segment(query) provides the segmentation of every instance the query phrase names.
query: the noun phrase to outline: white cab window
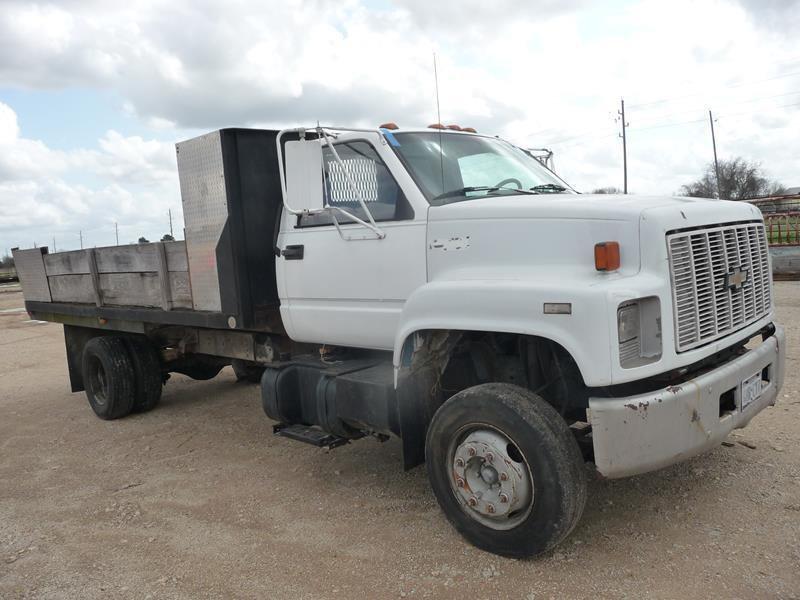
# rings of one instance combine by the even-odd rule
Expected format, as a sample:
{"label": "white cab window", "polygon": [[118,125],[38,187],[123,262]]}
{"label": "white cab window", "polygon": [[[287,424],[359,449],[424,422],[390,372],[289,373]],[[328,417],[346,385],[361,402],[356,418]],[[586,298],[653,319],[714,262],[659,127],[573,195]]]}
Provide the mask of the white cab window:
{"label": "white cab window", "polygon": [[[362,219],[368,219],[358,201],[358,197],[347,177],[346,168],[375,221],[405,220],[413,218],[413,211],[399,186],[391,173],[371,144],[365,141],[337,142],[335,147],[341,161],[341,165],[335,158],[330,148],[323,148],[325,205],[339,207]],[[301,217],[297,226],[304,227],[328,225],[333,223],[329,213]],[[342,223],[353,222],[339,212],[336,218]]]}

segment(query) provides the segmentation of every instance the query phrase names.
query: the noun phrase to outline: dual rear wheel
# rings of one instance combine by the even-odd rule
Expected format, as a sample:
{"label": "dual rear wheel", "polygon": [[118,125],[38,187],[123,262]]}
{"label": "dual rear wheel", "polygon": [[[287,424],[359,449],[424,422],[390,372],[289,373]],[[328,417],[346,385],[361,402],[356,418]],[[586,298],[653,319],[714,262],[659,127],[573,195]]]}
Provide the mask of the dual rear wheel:
{"label": "dual rear wheel", "polygon": [[156,406],[161,398],[162,380],[160,361],[157,349],[143,336],[101,336],[89,340],[84,348],[82,359],[82,373],[85,390],[90,405],[97,416],[106,420],[111,420],[121,418],[133,412],[142,412],[150,410]]}

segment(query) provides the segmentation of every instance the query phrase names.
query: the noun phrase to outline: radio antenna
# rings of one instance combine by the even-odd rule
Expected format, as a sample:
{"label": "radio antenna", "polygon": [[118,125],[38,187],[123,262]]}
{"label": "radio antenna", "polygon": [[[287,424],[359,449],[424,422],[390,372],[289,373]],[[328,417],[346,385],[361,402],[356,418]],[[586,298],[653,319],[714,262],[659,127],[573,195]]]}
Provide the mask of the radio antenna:
{"label": "radio antenna", "polygon": [[442,127],[439,96],[438,75],[436,54],[434,51],[433,56],[433,61],[435,85],[437,120],[437,124],[439,132],[440,165],[441,171],[441,182],[442,186],[441,193],[445,193],[443,158],[442,135]]}

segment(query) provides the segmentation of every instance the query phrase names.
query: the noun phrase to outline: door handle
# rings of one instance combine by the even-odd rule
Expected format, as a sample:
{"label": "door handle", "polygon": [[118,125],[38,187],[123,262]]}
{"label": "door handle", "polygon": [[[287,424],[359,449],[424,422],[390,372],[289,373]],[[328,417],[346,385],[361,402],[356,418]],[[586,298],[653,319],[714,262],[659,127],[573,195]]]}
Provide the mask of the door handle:
{"label": "door handle", "polygon": [[281,251],[281,255],[287,260],[302,260],[304,257],[304,245],[288,245]]}

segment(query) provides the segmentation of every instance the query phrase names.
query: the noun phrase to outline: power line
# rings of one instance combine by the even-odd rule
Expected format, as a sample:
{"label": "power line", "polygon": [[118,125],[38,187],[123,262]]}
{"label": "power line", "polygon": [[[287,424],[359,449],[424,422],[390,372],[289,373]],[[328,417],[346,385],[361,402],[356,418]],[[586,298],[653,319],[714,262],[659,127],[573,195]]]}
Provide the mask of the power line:
{"label": "power line", "polygon": [[[739,82],[721,86],[721,89],[725,89],[747,85],[767,82],[788,77],[796,76],[800,75],[800,71],[795,71],[797,72],[788,73],[758,80]],[[698,96],[708,92],[698,92],[694,93],[664,98],[658,100],[629,105],[629,108],[637,108],[665,103],[680,99]]]}
{"label": "power line", "polygon": [[[745,111],[740,112],[736,113],[726,113],[728,114],[723,113],[722,117],[729,117],[733,116],[749,114],[753,114],[758,112],[762,112],[760,109],[759,110]],[[800,103],[791,103],[793,104],[788,104],[770,107],[768,107],[772,109],[793,107],[800,106]]]}
{"label": "power line", "polygon": [[634,127],[634,131],[644,131],[654,129],[685,125],[695,123],[705,122],[704,118],[700,119],[678,122],[673,122],[663,123],[646,127]]}
{"label": "power line", "polygon": [[[785,93],[768,96],[764,96],[731,102],[715,103],[715,106],[724,108],[730,106],[736,106],[742,104],[767,100],[800,94],[800,91],[794,91]],[[653,119],[657,122],[663,119],[668,119],[673,117],[687,114],[700,112],[699,108],[698,107],[665,114],[647,116],[646,119]]]}

